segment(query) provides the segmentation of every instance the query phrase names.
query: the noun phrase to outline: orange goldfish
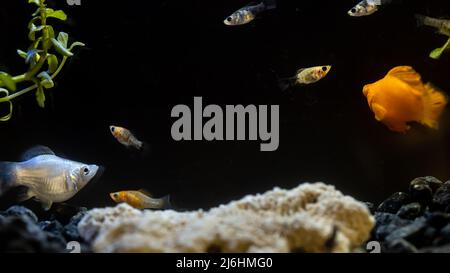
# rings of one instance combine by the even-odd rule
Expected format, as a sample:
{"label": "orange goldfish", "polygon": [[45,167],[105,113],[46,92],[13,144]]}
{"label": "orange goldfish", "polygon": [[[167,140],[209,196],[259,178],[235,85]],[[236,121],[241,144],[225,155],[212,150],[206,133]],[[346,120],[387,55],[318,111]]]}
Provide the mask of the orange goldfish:
{"label": "orange goldfish", "polygon": [[152,198],[150,194],[144,190],[139,190],[137,191],[122,191],[118,192],[110,193],[110,197],[117,203],[126,203],[135,208],[140,209],[161,209],[170,207],[170,199],[168,195],[162,198]]}
{"label": "orange goldfish", "polygon": [[369,106],[374,113],[377,120],[385,124],[391,130],[397,132],[405,133],[411,127],[406,123],[413,122],[417,122],[434,129],[438,129],[438,120],[444,109],[448,101],[446,95],[428,83],[424,84],[421,79],[421,77],[412,67],[406,66],[398,66],[389,71],[387,75],[382,79],[374,83],[365,85],[363,89],[363,92],[367,99]]}

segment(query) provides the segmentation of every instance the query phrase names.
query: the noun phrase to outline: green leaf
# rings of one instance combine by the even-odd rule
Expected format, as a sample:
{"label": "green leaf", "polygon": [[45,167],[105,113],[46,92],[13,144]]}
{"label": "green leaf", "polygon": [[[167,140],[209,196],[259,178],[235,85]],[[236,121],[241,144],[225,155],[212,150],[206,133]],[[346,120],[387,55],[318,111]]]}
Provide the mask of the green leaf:
{"label": "green leaf", "polygon": [[31,41],[35,41],[36,40],[35,36],[36,32],[38,32],[42,30],[43,28],[44,30],[44,26],[37,26],[32,23],[30,26],[30,30],[28,36],[28,37]]}
{"label": "green leaf", "polygon": [[34,42],[31,47],[35,49],[36,49],[38,48],[40,43],[41,43],[42,39],[42,37],[40,37],[35,41]]}
{"label": "green leaf", "polygon": [[[12,116],[13,109],[13,105],[11,101],[9,100],[4,101],[8,103],[9,103],[9,113],[6,115],[2,117],[0,117],[0,121],[3,122],[10,120]],[[5,95],[1,98],[8,97],[9,95],[9,94],[8,90],[1,88],[0,89],[0,93],[2,93]]]}
{"label": "green leaf", "polygon": [[40,21],[41,18],[38,16],[37,17],[33,17],[28,24],[28,29],[30,30],[32,27],[32,25],[36,25],[37,20],[38,21]]}
{"label": "green leaf", "polygon": [[51,48],[52,44],[51,40],[49,40],[55,37],[55,35],[54,30],[52,26],[48,25],[44,28],[43,33],[44,40],[43,44],[44,50],[48,50]]}
{"label": "green leaf", "polygon": [[48,38],[54,38],[55,36],[54,30],[52,26],[48,25],[47,24],[44,30],[43,30],[48,36]]}
{"label": "green leaf", "polygon": [[45,95],[43,87],[40,85],[39,84],[36,93],[36,99],[39,106],[39,107],[44,108],[45,106]]}
{"label": "green leaf", "polygon": [[38,0],[28,0],[28,3],[31,4],[31,3],[36,5],[39,6],[40,6],[40,1]]}
{"label": "green leaf", "polygon": [[68,34],[64,32],[60,32],[58,35],[57,40],[66,48],[67,48],[69,37],[69,35]]}
{"label": "green leaf", "polygon": [[38,16],[40,13],[40,8],[39,8],[32,14],[33,18],[34,16]]}
{"label": "green leaf", "polygon": [[49,56],[48,54],[47,60],[49,69],[49,73],[52,74],[57,70],[59,62],[57,57],[55,56],[57,55],[50,54]]}
{"label": "green leaf", "polygon": [[11,75],[8,74],[4,72],[0,72],[0,83],[1,85],[6,87],[7,88],[11,91],[16,91],[16,84]]}
{"label": "green leaf", "polygon": [[434,50],[430,53],[429,57],[430,55],[430,58],[437,60],[440,59],[441,56],[443,52],[442,48],[438,48]]}
{"label": "green leaf", "polygon": [[48,18],[55,18],[60,20],[65,21],[67,20],[67,16],[64,11],[60,10],[57,10],[55,11],[51,9],[47,9],[47,10],[52,10],[46,12]]}
{"label": "green leaf", "polygon": [[54,87],[54,83],[50,75],[46,72],[42,72],[36,76],[41,79],[40,86],[42,86],[47,89],[53,88]]}
{"label": "green leaf", "polygon": [[70,46],[69,51],[72,51],[72,49],[78,46],[85,47],[85,44],[81,42],[75,42]]}
{"label": "green leaf", "polygon": [[62,55],[68,57],[72,57],[73,55],[73,53],[68,50],[62,43],[57,40],[53,38],[51,40],[57,52],[58,52]]}
{"label": "green leaf", "polygon": [[446,42],[443,47],[439,48],[436,49],[431,52],[429,56],[431,57],[429,58],[437,59],[435,60],[439,59],[444,52],[446,50],[450,49],[450,37]]}
{"label": "green leaf", "polygon": [[19,49],[18,48],[17,53],[18,55],[24,59],[28,58],[27,57],[27,53]]}

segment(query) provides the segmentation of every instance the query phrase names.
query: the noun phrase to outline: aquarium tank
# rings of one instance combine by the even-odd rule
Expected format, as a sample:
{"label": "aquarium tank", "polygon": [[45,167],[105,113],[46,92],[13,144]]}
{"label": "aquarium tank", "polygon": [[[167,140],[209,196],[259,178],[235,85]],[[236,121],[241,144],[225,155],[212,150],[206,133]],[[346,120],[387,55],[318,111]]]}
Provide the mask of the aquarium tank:
{"label": "aquarium tank", "polygon": [[[450,253],[450,5],[448,1],[354,0],[331,1],[243,0],[160,0],[116,3],[98,0],[2,0],[0,11],[1,40],[0,47],[0,253],[297,253],[438,253]],[[175,265],[180,268],[221,266],[181,259]],[[267,258],[256,265],[269,268],[272,262]]]}

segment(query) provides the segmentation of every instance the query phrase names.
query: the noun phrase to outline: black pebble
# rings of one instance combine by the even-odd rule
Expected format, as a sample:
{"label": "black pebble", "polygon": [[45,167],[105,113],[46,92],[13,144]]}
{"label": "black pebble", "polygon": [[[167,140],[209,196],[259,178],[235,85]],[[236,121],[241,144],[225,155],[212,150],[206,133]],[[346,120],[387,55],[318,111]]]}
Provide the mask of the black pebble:
{"label": "black pebble", "polygon": [[394,231],[385,238],[386,242],[390,243],[400,239],[404,239],[410,242],[416,241],[414,242],[420,243],[420,240],[418,240],[423,234],[424,231],[427,227],[427,223],[425,218],[417,218],[414,222],[406,226],[400,228]]}
{"label": "black pebble", "polygon": [[426,179],[420,178],[419,178],[412,180],[409,187],[409,191],[411,198],[412,201],[417,202],[425,206],[430,204],[432,200],[433,196],[433,191],[429,183]]}
{"label": "black pebble", "polygon": [[38,217],[30,210],[22,206],[12,206],[3,213],[1,213],[5,216],[24,216],[29,217],[32,221],[36,223],[38,221]]}
{"label": "black pebble", "polygon": [[401,192],[397,192],[380,204],[375,213],[376,224],[372,232],[372,236],[371,240],[375,240],[381,243],[383,252],[396,253],[413,253],[417,252],[426,253],[450,253],[450,181],[443,183],[439,180],[430,176],[413,179],[410,184],[408,193]]}
{"label": "black pebble", "polygon": [[395,214],[387,213],[381,213],[377,212],[375,215],[376,225],[373,231],[374,240],[380,241],[384,241],[386,237],[392,233],[400,228],[410,225],[412,222],[411,220],[403,219]]}
{"label": "black pebble", "polygon": [[450,224],[447,224],[446,226],[441,229],[440,234],[443,237],[450,239]]}
{"label": "black pebble", "polygon": [[443,246],[437,247],[429,247],[421,249],[420,252],[425,253],[446,253],[446,254],[450,253],[450,244],[448,244]]}
{"label": "black pebble", "polygon": [[436,211],[436,210],[448,213],[450,213],[450,181],[447,181],[436,191],[433,197],[432,201],[431,210]]}
{"label": "black pebble", "polygon": [[367,207],[371,213],[372,214],[374,214],[376,210],[376,208],[374,204],[369,202],[365,202],[365,203]]}
{"label": "black pebble", "polygon": [[60,252],[61,249],[65,247],[64,242],[41,230],[35,222],[28,216],[23,215],[21,216],[13,216],[7,217],[0,223],[0,252],[18,252],[33,253],[38,252],[53,253]]}
{"label": "black pebble", "polygon": [[55,221],[49,221],[39,222],[38,225],[39,226],[41,230],[54,234],[59,235],[61,235],[63,231],[63,227],[58,221],[54,220]]}
{"label": "black pebble", "polygon": [[386,252],[391,253],[416,253],[419,251],[418,250],[414,245],[407,241],[403,239],[400,239],[392,241],[387,245]]}
{"label": "black pebble", "polygon": [[69,218],[68,224],[64,226],[55,218],[66,219],[70,214],[65,210],[61,217],[52,213],[52,217],[40,222],[37,222],[38,219],[32,211],[24,207],[18,206],[14,206],[4,212],[0,212],[0,253],[4,252],[37,253],[58,253],[67,252],[66,247],[68,241],[76,241],[80,242],[83,252],[90,252],[90,246],[80,238],[77,226],[86,213],[86,209],[77,209],[71,211],[78,212],[75,216]]}
{"label": "black pebble", "polygon": [[397,213],[400,208],[404,205],[410,202],[410,197],[407,193],[401,192],[397,192],[380,204],[376,212],[380,212],[393,213],[393,214]]}
{"label": "black pebble", "polygon": [[447,225],[449,222],[450,224],[450,215],[446,213],[440,212],[429,212],[425,214],[426,220],[427,218],[427,223],[431,226],[435,228],[440,229]]}
{"label": "black pebble", "polygon": [[397,215],[402,218],[405,219],[413,220],[423,214],[423,210],[421,204],[416,202],[415,203],[411,203],[403,206],[401,208],[398,212]]}
{"label": "black pebble", "polygon": [[76,241],[81,242],[83,241],[79,233],[78,229],[78,225],[82,218],[86,215],[86,211],[81,211],[71,219],[70,223],[64,227],[63,232],[64,237],[69,241]]}
{"label": "black pebble", "polygon": [[410,184],[420,183],[417,181],[420,181],[426,183],[431,189],[433,193],[435,193],[437,189],[443,185],[443,182],[436,178],[432,176],[428,176],[424,177],[420,177],[413,180]]}

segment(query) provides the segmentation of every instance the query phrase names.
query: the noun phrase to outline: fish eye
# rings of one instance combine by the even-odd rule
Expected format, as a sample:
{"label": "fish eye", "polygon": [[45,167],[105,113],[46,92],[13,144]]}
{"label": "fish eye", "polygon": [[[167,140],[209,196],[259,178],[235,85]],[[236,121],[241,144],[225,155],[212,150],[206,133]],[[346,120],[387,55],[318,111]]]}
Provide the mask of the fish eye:
{"label": "fish eye", "polygon": [[354,8],[352,8],[350,12],[352,13],[356,13],[356,9]]}
{"label": "fish eye", "polygon": [[226,20],[229,22],[233,21],[232,20],[232,17],[230,16],[229,18],[228,16]]}
{"label": "fish eye", "polygon": [[114,193],[113,196],[114,198],[118,198],[119,197],[118,193]]}
{"label": "fish eye", "polygon": [[327,71],[327,67],[323,66],[325,67],[322,67],[322,69],[325,73]]}
{"label": "fish eye", "polygon": [[83,174],[85,175],[89,175],[90,171],[89,172],[89,168],[85,167],[83,169]]}
{"label": "fish eye", "polygon": [[115,127],[111,127],[111,132],[114,132],[115,131]]}

